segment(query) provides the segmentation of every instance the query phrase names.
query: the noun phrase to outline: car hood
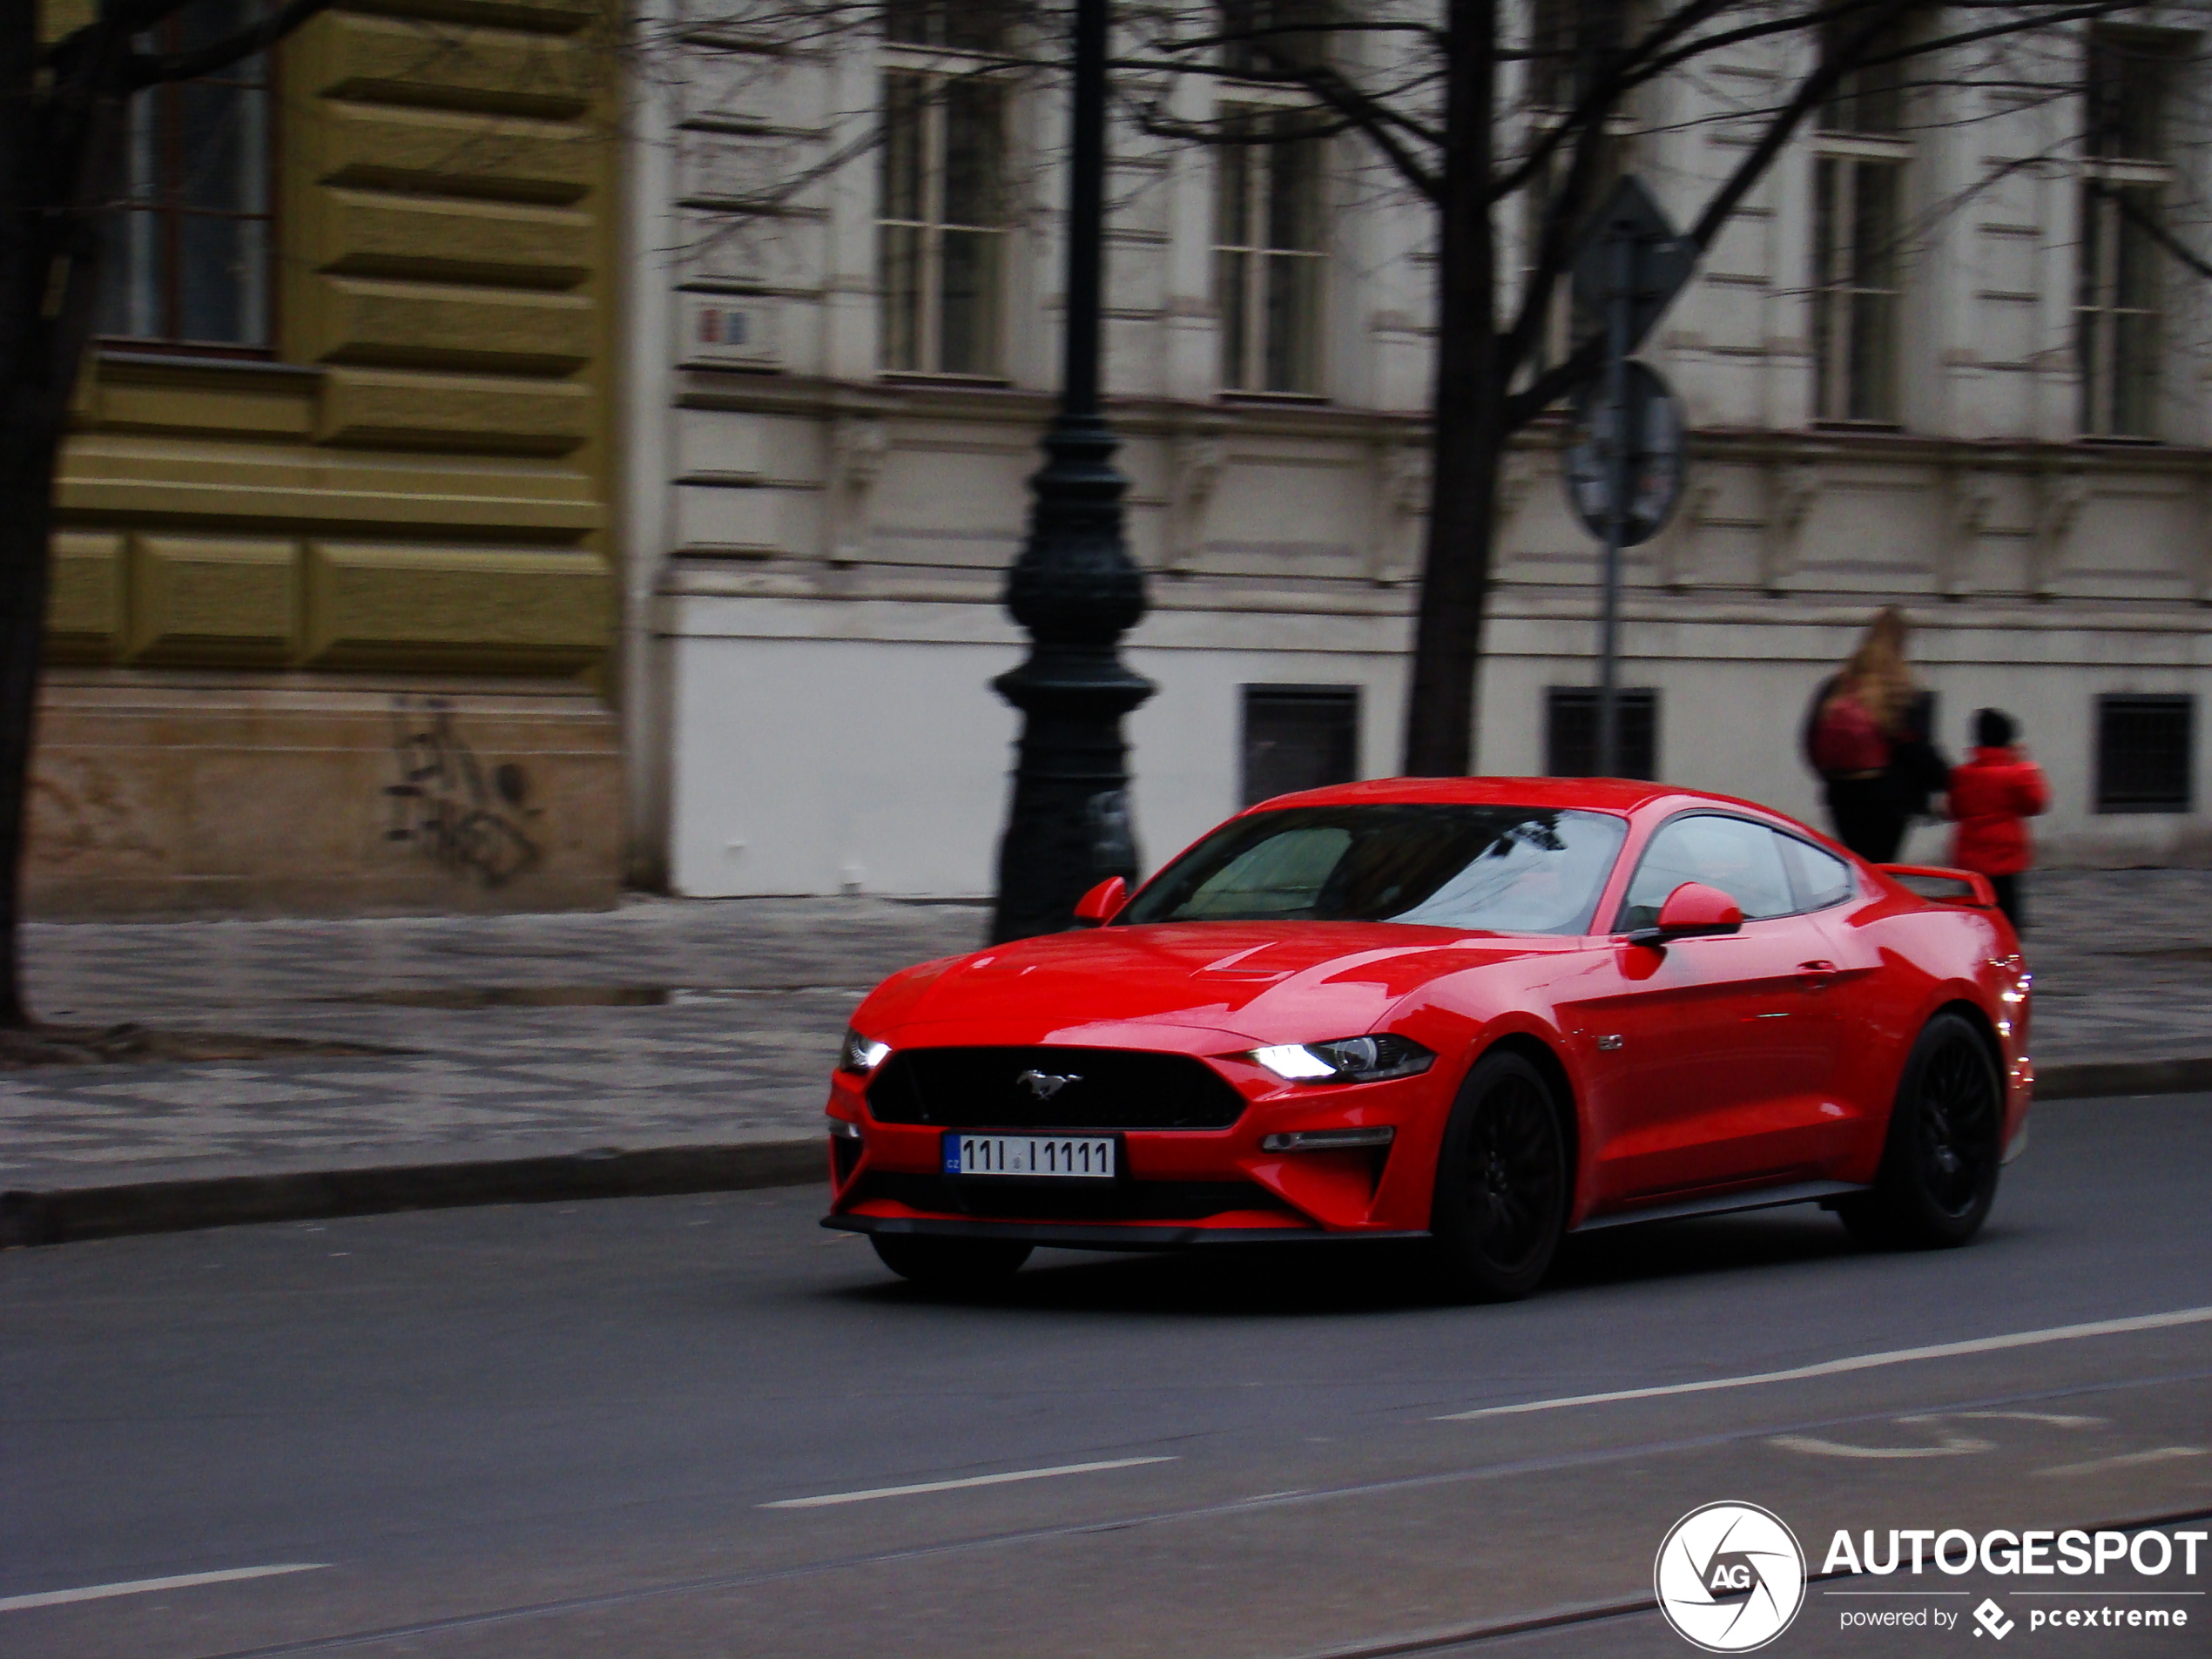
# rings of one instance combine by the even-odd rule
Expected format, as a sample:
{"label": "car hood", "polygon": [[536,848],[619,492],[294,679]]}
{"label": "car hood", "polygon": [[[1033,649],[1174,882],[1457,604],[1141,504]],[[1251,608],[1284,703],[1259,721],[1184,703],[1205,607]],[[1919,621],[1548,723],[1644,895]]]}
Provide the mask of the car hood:
{"label": "car hood", "polygon": [[[1043,936],[921,966],[887,981],[861,1007],[855,1022],[871,1035],[898,1043],[1086,1043],[1173,1040],[1172,1030],[1187,1029],[1195,1048],[1211,1032],[1261,1043],[1357,1035],[1372,1028],[1402,998],[1441,976],[1580,948],[1579,939],[1461,934],[1459,930],[1391,923],[1218,923],[1106,927]],[[1141,1040],[1131,1027],[1148,1028],[1153,1036]]]}

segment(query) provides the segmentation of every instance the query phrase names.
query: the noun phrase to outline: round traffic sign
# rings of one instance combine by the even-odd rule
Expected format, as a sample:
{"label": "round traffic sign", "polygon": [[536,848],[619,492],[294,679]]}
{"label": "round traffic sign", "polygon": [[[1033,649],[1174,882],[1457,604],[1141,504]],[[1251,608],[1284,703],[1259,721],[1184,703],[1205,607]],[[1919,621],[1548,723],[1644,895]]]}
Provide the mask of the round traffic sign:
{"label": "round traffic sign", "polygon": [[1626,364],[1626,410],[1617,409],[1608,396],[1607,376],[1588,383],[1571,402],[1564,476],[1571,505],[1592,535],[1602,539],[1608,534],[1615,482],[1614,457],[1620,446],[1627,448],[1627,491],[1619,544],[1630,547],[1648,540],[1662,527],[1680,496],[1684,467],[1683,423],[1679,403],[1662,377],[1644,363],[1632,361]]}

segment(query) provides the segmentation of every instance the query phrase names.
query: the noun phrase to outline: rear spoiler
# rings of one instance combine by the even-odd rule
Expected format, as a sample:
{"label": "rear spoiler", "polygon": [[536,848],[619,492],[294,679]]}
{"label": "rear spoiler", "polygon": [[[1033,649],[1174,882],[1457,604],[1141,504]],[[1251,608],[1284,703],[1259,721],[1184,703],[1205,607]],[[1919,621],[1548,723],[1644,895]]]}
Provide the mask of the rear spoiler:
{"label": "rear spoiler", "polygon": [[1876,869],[1924,899],[1940,903],[1985,909],[1997,908],[1995,892],[1987,877],[1978,873],[1952,868],[1892,864],[1877,865]]}

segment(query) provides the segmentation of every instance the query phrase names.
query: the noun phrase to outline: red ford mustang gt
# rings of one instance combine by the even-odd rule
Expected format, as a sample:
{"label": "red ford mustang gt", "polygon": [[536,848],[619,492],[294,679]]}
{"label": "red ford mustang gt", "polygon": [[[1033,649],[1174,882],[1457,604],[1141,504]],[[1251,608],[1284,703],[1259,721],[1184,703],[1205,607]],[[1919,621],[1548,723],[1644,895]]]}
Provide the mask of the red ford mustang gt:
{"label": "red ford mustang gt", "polygon": [[1982,877],[1863,863],[1792,820],[1737,799],[1614,780],[1464,779],[1374,781],[1281,797],[1228,819],[1123,900],[1118,879],[1085,898],[1093,927],[914,967],[883,982],[856,1011],[829,1097],[834,1227],[865,1232],[891,1269],[920,1280],[971,1281],[1015,1271],[1035,1244],[1123,1250],[1330,1238],[1423,1238],[1458,1293],[1496,1299],[1532,1291],[1566,1232],[1647,1219],[1818,1200],[1868,1242],[1920,1247],[1962,1244],[1983,1224],[2004,1162],[2023,1144],[2031,1091],[2028,972]]}

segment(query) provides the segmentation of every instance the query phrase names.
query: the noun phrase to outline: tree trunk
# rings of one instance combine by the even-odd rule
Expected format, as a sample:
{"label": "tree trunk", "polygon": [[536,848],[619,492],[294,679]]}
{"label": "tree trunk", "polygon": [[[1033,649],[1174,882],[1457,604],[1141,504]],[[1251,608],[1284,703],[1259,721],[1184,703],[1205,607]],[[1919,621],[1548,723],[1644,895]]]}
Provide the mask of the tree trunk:
{"label": "tree trunk", "polygon": [[1497,384],[1494,242],[1487,194],[1491,177],[1498,18],[1497,0],[1449,0],[1446,39],[1447,112],[1439,219],[1437,334],[1433,401],[1431,498],[1406,720],[1403,770],[1412,776],[1462,776],[1473,768],[1482,628],[1491,581],[1496,482],[1505,440],[1501,388]]}
{"label": "tree trunk", "polygon": [[0,1028],[30,1022],[20,974],[19,927],[28,786],[49,575],[54,470],[76,376],[89,341],[98,286],[99,183],[122,109],[118,71],[128,43],[118,30],[99,30],[42,88],[34,6],[0,6]]}

